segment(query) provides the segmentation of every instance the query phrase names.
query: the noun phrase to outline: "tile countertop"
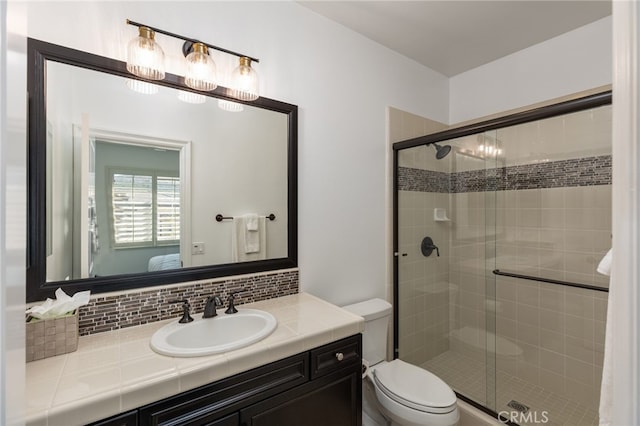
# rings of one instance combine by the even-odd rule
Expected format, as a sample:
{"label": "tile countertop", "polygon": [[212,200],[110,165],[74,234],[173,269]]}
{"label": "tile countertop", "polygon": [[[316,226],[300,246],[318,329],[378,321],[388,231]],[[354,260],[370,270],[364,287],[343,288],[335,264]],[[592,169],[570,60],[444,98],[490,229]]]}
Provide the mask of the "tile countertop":
{"label": "tile countertop", "polygon": [[26,426],[66,426],[90,423],[233,375],[364,331],[364,319],[305,292],[293,295],[242,305],[237,308],[252,308],[268,311],[276,317],[278,325],[275,331],[262,341],[237,350],[215,355],[189,358],[170,357],[157,354],[149,346],[150,337],[158,329],[175,319],[81,337],[76,352],[26,363]]}

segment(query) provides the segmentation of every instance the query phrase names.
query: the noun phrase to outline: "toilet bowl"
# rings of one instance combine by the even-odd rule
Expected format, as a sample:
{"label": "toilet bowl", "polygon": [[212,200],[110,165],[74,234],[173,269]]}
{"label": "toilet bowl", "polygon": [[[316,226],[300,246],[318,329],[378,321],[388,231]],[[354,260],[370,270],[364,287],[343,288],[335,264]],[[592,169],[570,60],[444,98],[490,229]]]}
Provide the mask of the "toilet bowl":
{"label": "toilet bowl", "polygon": [[426,370],[397,359],[390,362],[382,362],[371,367],[368,378],[373,384],[382,414],[390,420],[392,425],[411,426],[455,426],[459,420],[456,395],[446,383],[436,376]]}
{"label": "toilet bowl", "polygon": [[365,386],[374,390],[375,401],[363,401],[363,410],[377,409],[380,413],[364,413],[363,418],[380,418],[380,414],[394,426],[455,426],[459,419],[456,395],[446,383],[428,371],[398,359],[389,362],[385,361],[388,322],[393,308],[388,302],[380,299],[373,299],[342,307],[365,318],[365,330],[363,334],[363,392],[366,398]]}

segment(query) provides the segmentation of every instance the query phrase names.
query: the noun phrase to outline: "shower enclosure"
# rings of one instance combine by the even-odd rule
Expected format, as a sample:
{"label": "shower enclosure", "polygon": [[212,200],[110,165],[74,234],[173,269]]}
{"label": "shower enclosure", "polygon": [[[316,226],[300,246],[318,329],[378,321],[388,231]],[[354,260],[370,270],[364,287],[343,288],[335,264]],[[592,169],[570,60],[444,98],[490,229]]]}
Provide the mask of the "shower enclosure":
{"label": "shower enclosure", "polygon": [[459,397],[484,410],[518,424],[596,425],[603,357],[608,278],[595,272],[599,262],[611,246],[611,92],[607,92],[510,116],[395,143],[394,152],[395,267],[394,272],[394,340],[395,356],[433,372],[450,385]]}

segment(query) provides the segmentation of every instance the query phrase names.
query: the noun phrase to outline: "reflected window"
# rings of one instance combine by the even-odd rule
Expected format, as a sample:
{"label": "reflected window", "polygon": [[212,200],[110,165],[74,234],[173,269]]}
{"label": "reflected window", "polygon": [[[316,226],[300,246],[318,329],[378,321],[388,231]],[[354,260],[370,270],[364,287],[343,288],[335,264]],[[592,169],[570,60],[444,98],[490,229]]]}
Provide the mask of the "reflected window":
{"label": "reflected window", "polygon": [[137,171],[111,171],[109,180],[111,187],[108,192],[111,196],[110,205],[112,209],[111,221],[112,237],[114,244],[114,248],[123,248],[168,245],[178,245],[180,237],[180,177],[170,176],[161,172]]}

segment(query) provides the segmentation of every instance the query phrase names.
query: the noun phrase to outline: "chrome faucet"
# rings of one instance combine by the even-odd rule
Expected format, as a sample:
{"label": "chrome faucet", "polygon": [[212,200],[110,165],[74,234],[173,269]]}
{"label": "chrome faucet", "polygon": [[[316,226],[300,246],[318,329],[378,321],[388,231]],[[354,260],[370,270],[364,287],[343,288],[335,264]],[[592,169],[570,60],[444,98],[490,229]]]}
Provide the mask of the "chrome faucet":
{"label": "chrome faucet", "polygon": [[211,318],[217,316],[216,308],[223,306],[223,303],[219,296],[209,296],[206,301],[203,316],[203,318]]}

